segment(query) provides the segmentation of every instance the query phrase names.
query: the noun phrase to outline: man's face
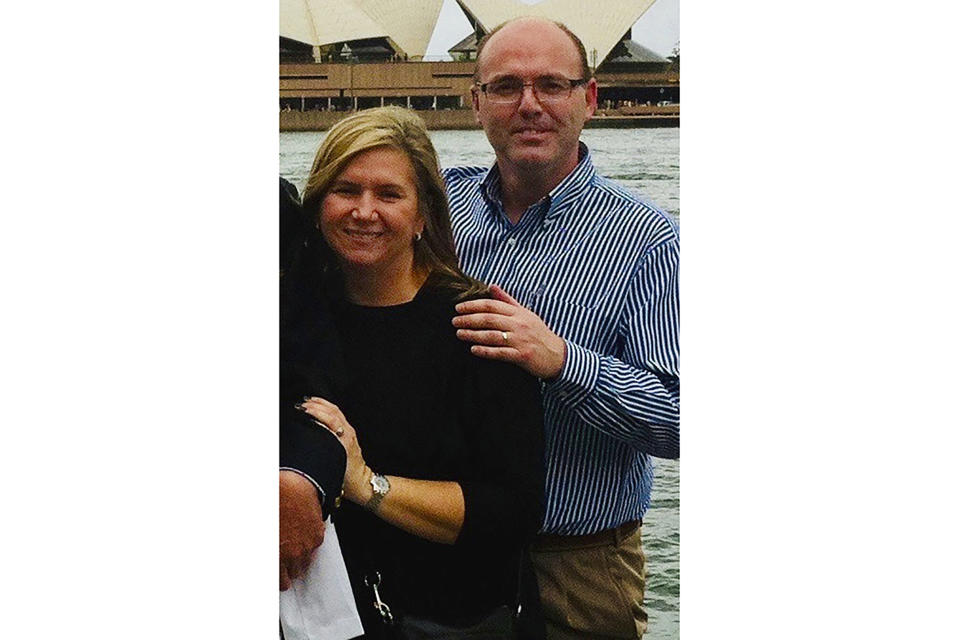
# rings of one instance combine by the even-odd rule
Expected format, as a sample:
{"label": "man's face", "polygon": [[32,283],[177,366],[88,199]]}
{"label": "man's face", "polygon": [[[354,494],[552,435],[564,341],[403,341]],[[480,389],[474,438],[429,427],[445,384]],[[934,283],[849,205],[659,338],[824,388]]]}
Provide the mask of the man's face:
{"label": "man's face", "polygon": [[[525,87],[518,101],[513,103],[498,103],[475,87],[473,95],[473,104],[476,116],[496,153],[500,169],[522,173],[541,172],[547,179],[558,182],[576,166],[579,136],[584,124],[596,110],[596,82],[592,78],[588,84],[575,86],[568,96],[549,101],[537,98],[532,87]],[[554,24],[539,20],[522,20],[506,25],[485,44],[479,64],[479,82],[483,84],[510,77],[529,83],[546,76],[571,80],[581,78],[584,74],[576,47],[569,37]]]}

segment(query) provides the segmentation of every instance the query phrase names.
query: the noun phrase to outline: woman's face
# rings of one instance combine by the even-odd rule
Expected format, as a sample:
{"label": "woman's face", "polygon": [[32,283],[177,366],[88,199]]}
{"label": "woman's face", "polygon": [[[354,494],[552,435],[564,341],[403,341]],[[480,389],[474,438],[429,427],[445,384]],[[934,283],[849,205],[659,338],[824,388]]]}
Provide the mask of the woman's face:
{"label": "woman's face", "polygon": [[337,178],[333,180],[321,204],[320,228],[325,240],[336,254],[343,269],[360,271],[389,269],[394,273],[412,272],[414,236],[422,231],[424,225],[419,212],[413,168],[409,160],[403,152],[389,147],[379,147],[362,152],[354,157]]}

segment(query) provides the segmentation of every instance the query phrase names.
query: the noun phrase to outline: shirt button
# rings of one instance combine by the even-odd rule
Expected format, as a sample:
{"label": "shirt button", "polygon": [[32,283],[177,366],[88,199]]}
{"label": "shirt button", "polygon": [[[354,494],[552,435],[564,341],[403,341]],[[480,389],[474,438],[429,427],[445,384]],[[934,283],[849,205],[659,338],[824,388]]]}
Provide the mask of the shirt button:
{"label": "shirt button", "polygon": [[515,246],[517,241],[515,237],[512,237],[507,240],[507,245],[511,247]]}

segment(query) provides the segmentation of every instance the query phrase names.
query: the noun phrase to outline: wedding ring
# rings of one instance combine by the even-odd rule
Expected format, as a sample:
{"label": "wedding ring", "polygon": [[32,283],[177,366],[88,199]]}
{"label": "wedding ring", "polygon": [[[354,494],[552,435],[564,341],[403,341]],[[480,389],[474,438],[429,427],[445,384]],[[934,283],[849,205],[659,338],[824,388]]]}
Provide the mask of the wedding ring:
{"label": "wedding ring", "polygon": [[506,331],[502,331],[501,333],[502,339],[504,344],[508,343],[509,339],[508,333]]}

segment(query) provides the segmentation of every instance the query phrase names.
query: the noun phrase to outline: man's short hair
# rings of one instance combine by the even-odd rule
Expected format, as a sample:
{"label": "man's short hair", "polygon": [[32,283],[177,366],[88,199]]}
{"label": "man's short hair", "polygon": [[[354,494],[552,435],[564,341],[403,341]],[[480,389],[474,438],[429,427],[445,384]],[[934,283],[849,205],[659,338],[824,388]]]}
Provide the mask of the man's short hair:
{"label": "man's short hair", "polygon": [[[560,22],[551,20],[544,20],[553,24],[566,34],[567,34],[575,46],[577,50],[581,65],[581,78],[586,80],[592,77],[592,73],[588,64],[586,50],[581,40],[564,24]],[[476,66],[473,78],[475,82],[480,82],[480,68],[481,54],[486,44],[493,35],[507,25],[518,20],[526,19],[523,17],[519,17],[507,21],[500,24],[488,33],[483,36],[478,43],[476,54]]]}

